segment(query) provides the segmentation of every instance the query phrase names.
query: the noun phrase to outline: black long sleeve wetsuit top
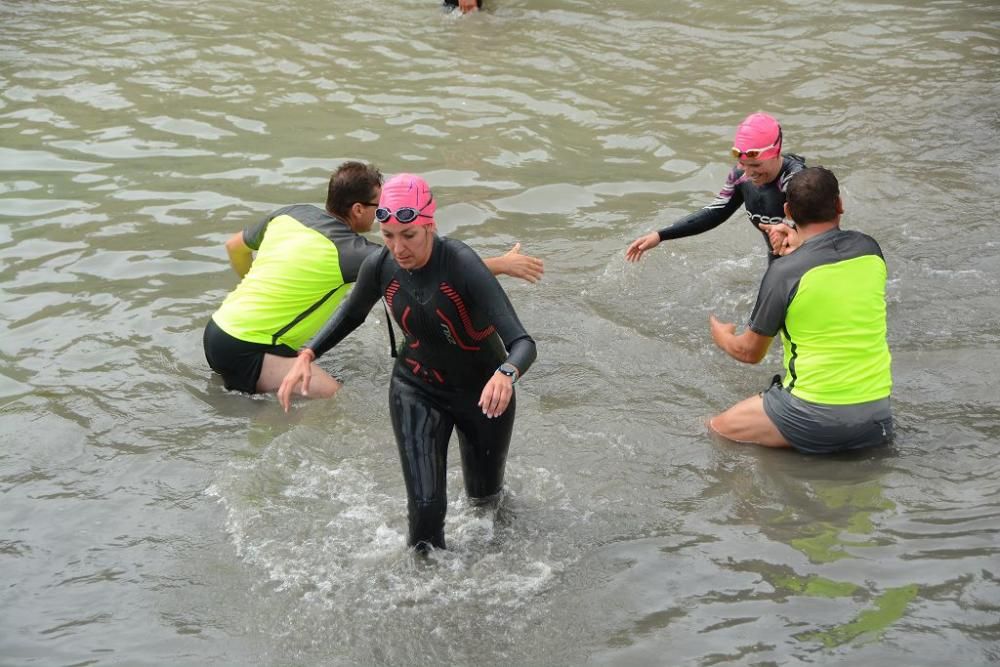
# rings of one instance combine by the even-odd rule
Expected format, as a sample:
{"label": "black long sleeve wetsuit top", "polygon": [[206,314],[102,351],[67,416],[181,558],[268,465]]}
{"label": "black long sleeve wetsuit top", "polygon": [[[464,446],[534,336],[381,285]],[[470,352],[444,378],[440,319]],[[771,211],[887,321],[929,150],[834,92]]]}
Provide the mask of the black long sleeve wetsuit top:
{"label": "black long sleeve wetsuit top", "polygon": [[789,153],[784,156],[781,168],[775,180],[760,187],[754,185],[738,164],[731,170],[723,187],[713,201],[706,206],[685,216],[673,224],[659,231],[660,241],[682,238],[703,233],[718,226],[730,218],[742,204],[745,208],[749,221],[762,233],[768,249],[769,262],[775,258],[766,233],[758,227],[761,223],[774,224],[784,221],[785,186],[792,175],[804,168],[804,157]]}
{"label": "black long sleeve wetsuit top", "polygon": [[401,268],[386,247],[367,258],[362,266],[354,289],[334,315],[307,345],[318,356],[332,348],[363,322],[376,302],[384,297],[393,317],[404,334],[397,360],[397,372],[407,370],[433,387],[444,390],[459,389],[480,391],[499,365],[506,361],[517,367],[523,376],[536,357],[535,343],[525,330],[501,286],[476,253],[461,241],[435,237],[431,255],[426,265],[413,271]]}

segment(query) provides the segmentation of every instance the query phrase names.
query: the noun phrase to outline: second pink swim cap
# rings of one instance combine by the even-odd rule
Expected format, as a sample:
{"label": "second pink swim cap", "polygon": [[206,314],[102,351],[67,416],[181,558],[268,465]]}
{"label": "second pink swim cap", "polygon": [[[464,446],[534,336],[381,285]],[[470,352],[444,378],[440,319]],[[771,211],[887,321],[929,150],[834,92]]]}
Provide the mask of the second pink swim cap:
{"label": "second pink swim cap", "polygon": [[773,146],[759,156],[759,160],[772,158],[780,153],[781,145],[780,135],[781,131],[780,125],[776,119],[768,114],[761,112],[750,115],[740,123],[736,131],[733,147],[742,152]]}

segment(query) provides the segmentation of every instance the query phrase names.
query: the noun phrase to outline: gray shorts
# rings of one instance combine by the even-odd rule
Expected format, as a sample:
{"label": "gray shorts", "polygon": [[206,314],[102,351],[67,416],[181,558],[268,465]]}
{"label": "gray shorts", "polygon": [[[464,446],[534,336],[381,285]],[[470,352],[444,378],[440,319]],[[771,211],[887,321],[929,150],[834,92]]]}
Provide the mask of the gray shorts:
{"label": "gray shorts", "polygon": [[893,435],[893,423],[889,398],[864,403],[848,405],[829,405],[812,403],[798,398],[783,389],[780,384],[772,384],[762,395],[765,412],[788,442],[799,452],[814,454],[828,454],[860,449],[888,443]]}

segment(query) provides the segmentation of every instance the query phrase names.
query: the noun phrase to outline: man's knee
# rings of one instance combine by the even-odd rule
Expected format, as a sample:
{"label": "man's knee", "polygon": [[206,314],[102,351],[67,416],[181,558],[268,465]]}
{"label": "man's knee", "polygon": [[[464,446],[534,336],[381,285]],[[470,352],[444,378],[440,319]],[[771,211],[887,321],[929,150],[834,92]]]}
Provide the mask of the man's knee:
{"label": "man's knee", "polygon": [[733,413],[737,406],[733,406],[727,410],[708,419],[706,423],[709,430],[712,434],[731,440],[736,440],[734,436],[738,434],[741,429],[741,420]]}
{"label": "man's knee", "polygon": [[762,398],[758,395],[750,397],[734,405],[724,412],[709,419],[708,428],[714,434],[731,441],[744,444],[754,444],[772,447],[786,447],[790,446],[765,411]]}
{"label": "man's knee", "polygon": [[720,413],[711,417],[706,420],[706,426],[711,433],[715,435],[723,435],[723,427],[722,423],[725,413]]}

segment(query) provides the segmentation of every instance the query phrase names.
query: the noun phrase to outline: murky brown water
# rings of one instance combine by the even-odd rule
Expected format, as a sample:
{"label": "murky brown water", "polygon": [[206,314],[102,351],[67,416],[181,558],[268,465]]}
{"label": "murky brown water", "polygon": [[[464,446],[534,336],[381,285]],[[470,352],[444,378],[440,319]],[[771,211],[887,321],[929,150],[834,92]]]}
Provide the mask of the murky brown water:
{"label": "murky brown water", "polygon": [[[1000,13],[995,2],[811,3],[630,2],[501,0],[471,19],[443,15],[432,1],[57,2],[6,0],[0,14],[0,664],[521,665],[986,665],[1000,661],[998,556],[1000,249],[997,239]],[[350,383],[334,403],[301,405],[287,418],[272,400],[227,395],[205,366],[200,343],[203,323],[235,282],[221,245],[230,234],[281,204],[322,200],[328,172],[345,158],[371,159],[387,172],[418,171],[435,186],[442,230],[492,254],[518,240],[548,263],[544,282],[534,286],[505,281],[522,319],[539,343],[539,361],[522,384],[508,476],[513,502],[494,522],[464,505],[457,466],[447,528],[452,549],[422,564],[404,550],[405,502],[384,398],[389,367],[384,323],[375,315],[328,360]],[[731,132],[744,115],[762,108],[782,118],[787,147],[837,171],[846,193],[847,225],[880,240],[890,269],[889,312],[899,438],[891,451],[847,460],[824,460],[713,443],[702,418],[761,388],[781,364],[776,350],[760,368],[738,365],[713,347],[707,314],[745,321],[764,265],[759,239],[740,216],[707,235],[663,245],[636,267],[622,261],[628,241],[708,201],[725,178]]]}

